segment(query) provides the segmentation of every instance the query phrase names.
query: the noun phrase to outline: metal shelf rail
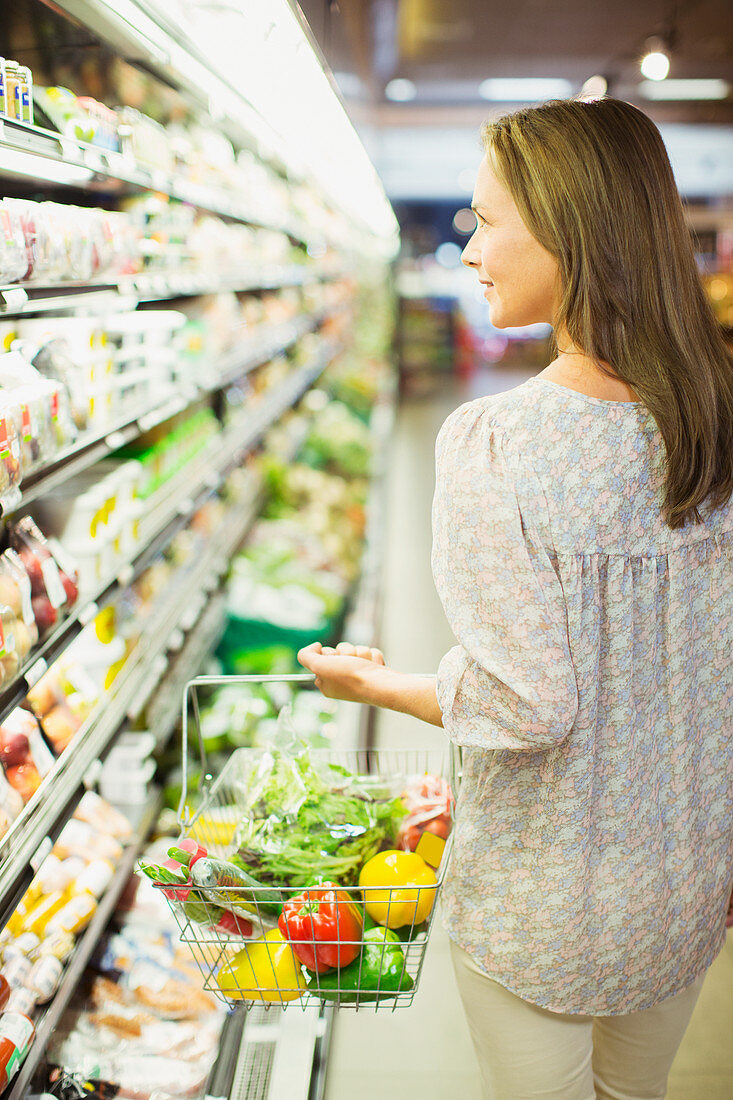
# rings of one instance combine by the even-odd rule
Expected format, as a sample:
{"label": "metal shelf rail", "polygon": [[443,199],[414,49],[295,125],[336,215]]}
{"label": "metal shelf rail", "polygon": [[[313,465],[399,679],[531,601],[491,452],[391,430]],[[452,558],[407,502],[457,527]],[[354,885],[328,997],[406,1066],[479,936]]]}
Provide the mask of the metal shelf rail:
{"label": "metal shelf rail", "polygon": [[14,177],[34,181],[44,177],[44,162],[51,162],[78,170],[70,172],[68,181],[58,178],[55,183],[86,191],[93,183],[116,183],[121,193],[126,187],[155,191],[224,218],[286,233],[291,238],[308,244],[311,239],[295,222],[273,222],[256,210],[245,206],[234,195],[183,179],[160,169],[148,169],[126,154],[105,149],[41,127],[9,119],[0,119],[0,150],[5,149],[16,155],[10,159],[0,157],[0,170]]}

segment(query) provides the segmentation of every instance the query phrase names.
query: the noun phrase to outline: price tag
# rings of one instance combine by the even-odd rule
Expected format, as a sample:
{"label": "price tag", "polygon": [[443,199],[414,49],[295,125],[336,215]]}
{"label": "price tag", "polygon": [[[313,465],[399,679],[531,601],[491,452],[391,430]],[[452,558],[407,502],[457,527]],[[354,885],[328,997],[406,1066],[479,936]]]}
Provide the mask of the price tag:
{"label": "price tag", "polygon": [[31,857],[30,864],[34,872],[37,873],[41,865],[50,853],[53,847],[53,842],[49,836],[44,837],[34,855]]}
{"label": "price tag", "polygon": [[1,295],[4,311],[10,311],[20,310],[28,300],[28,294],[24,289],[15,287],[4,289]]}
{"label": "price tag", "polygon": [[90,150],[86,150],[84,160],[87,167],[96,172],[100,172],[104,171],[104,166],[102,158],[96,151]]}
{"label": "price tag", "polygon": [[96,602],[92,602],[79,613],[78,620],[82,626],[86,626],[95,618],[98,613],[99,609]]}
{"label": "price tag", "polygon": [[26,672],[24,677],[29,690],[40,680],[40,678],[44,675],[48,668],[47,662],[43,658],[39,658]]}
{"label": "price tag", "polygon": [[120,587],[125,587],[131,583],[134,575],[134,569],[129,563],[120,570],[117,576],[117,582]]}
{"label": "price tag", "polygon": [[54,609],[58,609],[65,604],[67,599],[65,590],[60,575],[58,566],[53,558],[50,557],[41,562],[41,570],[44,583],[49,600]]}
{"label": "price tag", "polygon": [[125,434],[120,430],[110,433],[105,439],[105,445],[111,450],[116,450],[125,445],[127,440]]}
{"label": "price tag", "polygon": [[71,578],[76,572],[76,567],[69,555],[61,543],[54,536],[47,539],[48,546],[52,553],[60,569]]}

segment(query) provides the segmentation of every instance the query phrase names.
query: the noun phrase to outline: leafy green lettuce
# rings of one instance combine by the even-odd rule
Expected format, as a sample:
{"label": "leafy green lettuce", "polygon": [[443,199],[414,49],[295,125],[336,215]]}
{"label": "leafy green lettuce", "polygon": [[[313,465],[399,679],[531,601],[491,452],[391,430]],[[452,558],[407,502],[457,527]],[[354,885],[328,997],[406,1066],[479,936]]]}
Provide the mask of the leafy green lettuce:
{"label": "leafy green lettuce", "polygon": [[235,838],[236,854],[231,859],[263,884],[299,887],[329,880],[345,885],[356,884],[360,867],[379,850],[383,843],[392,843],[406,810],[400,798],[379,777],[357,776],[342,767],[317,761],[302,747],[296,754],[275,750],[265,753],[247,780],[246,814],[240,822]]}

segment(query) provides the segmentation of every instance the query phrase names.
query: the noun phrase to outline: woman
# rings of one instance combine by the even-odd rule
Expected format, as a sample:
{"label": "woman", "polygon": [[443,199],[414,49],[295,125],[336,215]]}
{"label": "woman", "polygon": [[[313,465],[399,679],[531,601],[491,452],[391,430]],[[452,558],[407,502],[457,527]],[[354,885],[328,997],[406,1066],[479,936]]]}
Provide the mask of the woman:
{"label": "woman", "polygon": [[459,645],[443,658],[435,680],[390,671],[378,652],[342,644],[334,651],[311,645],[299,655],[324,693],[403,711],[440,726],[463,749],[464,774],[443,908],[460,988],[488,1097],[567,1100],[664,1098],[668,1071],[693,1009],[705,972],[723,944],[733,871],[733,365],[701,286],[679,196],[659,132],[646,116],[625,102],[551,102],[487,123],[474,199],[477,227],[462,256],[484,286],[494,326],[553,323],[558,355],[538,376],[509,392],[467,403],[449,417],[438,436],[432,567],[438,592]]}

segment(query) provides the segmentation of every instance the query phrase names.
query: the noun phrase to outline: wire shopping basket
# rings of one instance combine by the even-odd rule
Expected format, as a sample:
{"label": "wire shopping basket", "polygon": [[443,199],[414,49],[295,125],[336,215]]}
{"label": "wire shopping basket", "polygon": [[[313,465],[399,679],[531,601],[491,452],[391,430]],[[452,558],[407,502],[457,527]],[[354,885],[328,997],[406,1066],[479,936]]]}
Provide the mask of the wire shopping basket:
{"label": "wire shopping basket", "polygon": [[[163,891],[179,925],[182,941],[187,944],[204,978],[204,987],[230,1006],[313,1006],[395,1008],[410,1005],[417,988],[452,843],[432,834],[418,846],[424,855],[394,851],[394,831],[383,831],[388,814],[404,813],[398,798],[405,785],[429,781],[447,792],[446,807],[451,817],[459,776],[459,756],[455,751],[310,749],[306,766],[322,785],[322,794],[314,799],[300,790],[297,770],[282,788],[283,803],[299,807],[298,816],[274,815],[260,793],[276,766],[277,749],[235,749],[217,778],[209,775],[201,725],[200,689],[236,684],[313,684],[313,675],[197,677],[186,685],[183,700],[182,793],[177,816],[182,834],[170,853],[184,865],[161,874],[155,886]],[[259,881],[243,839],[255,832],[266,851],[276,843],[267,831],[274,819],[279,837],[291,835],[287,881]],[[192,813],[188,806],[188,741],[191,716],[196,730],[201,764],[200,800]],[[319,863],[319,831],[330,810],[329,836],[344,839],[336,854],[323,852],[327,872],[321,876],[302,866],[298,853]],[[370,845],[361,873],[352,851],[355,840]]]}

